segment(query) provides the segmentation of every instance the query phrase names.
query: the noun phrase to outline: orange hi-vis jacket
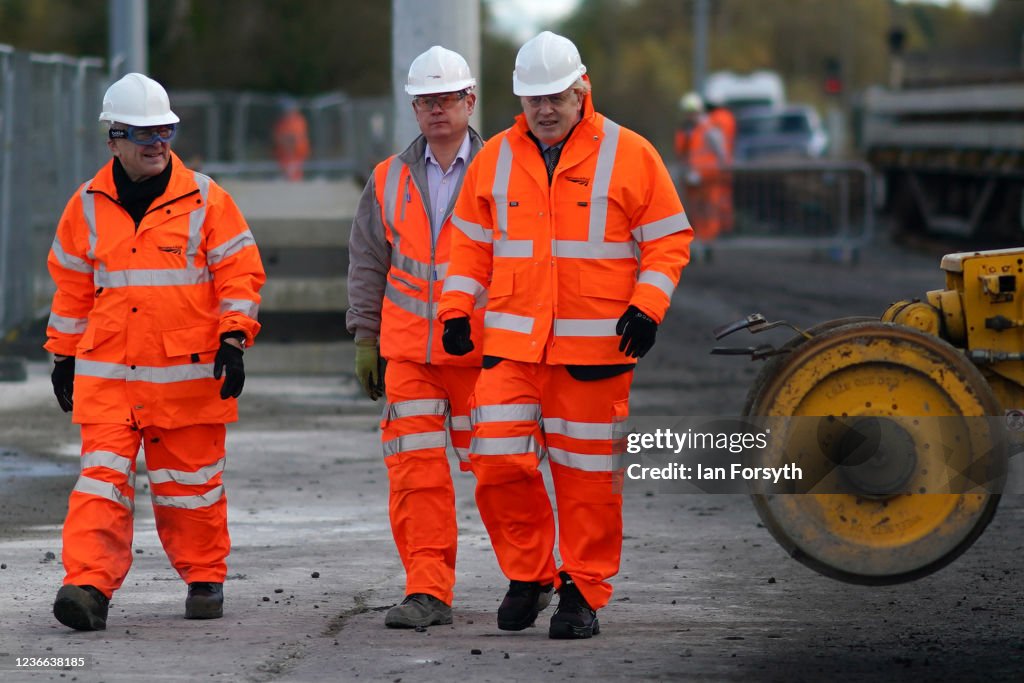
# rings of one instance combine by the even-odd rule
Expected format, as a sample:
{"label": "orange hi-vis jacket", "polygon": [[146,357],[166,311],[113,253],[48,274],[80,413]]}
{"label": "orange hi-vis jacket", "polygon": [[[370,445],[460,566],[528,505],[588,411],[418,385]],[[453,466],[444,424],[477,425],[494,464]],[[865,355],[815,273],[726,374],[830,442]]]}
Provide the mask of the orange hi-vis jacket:
{"label": "orange hi-vis jacket", "polygon": [[[444,351],[441,338],[443,329],[437,318],[437,305],[448,269],[452,229],[451,218],[455,198],[447,209],[435,244],[433,239],[430,216],[436,213],[430,205],[424,154],[427,140],[420,135],[405,151],[378,164],[361,200],[350,238],[349,303],[346,326],[358,337],[379,336],[381,356],[387,359],[421,363],[479,367],[481,363],[482,332],[485,298],[476,304],[474,339],[475,350],[464,356],[452,356]],[[470,129],[470,162],[483,144],[478,134]]]}
{"label": "orange hi-vis jacket", "polygon": [[560,159],[549,186],[544,160],[522,113],[514,126],[490,139],[469,167],[455,212],[452,256],[439,307],[440,320],[468,315],[486,289],[488,300],[484,326],[483,354],[527,362],[606,365],[636,362],[619,352],[615,324],[630,304],[661,322],[688,257],[692,232],[672,180],[656,149],[642,137],[595,112],[589,94],[584,101],[583,117],[564,144]]}
{"label": "orange hi-vis jacket", "polygon": [[46,349],[54,354],[76,356],[74,423],[114,423],[167,428],[236,421],[236,400],[219,398],[220,381],[213,378],[213,361],[223,333],[239,331],[250,345],[260,328],[257,315],[265,275],[253,235],[231,197],[207,176],[191,171],[172,153],[172,172],[165,193],[153,201],[137,228],[126,210],[117,203],[112,160],[72,196],[61,217],[47,263],[56,288],[47,329]]}

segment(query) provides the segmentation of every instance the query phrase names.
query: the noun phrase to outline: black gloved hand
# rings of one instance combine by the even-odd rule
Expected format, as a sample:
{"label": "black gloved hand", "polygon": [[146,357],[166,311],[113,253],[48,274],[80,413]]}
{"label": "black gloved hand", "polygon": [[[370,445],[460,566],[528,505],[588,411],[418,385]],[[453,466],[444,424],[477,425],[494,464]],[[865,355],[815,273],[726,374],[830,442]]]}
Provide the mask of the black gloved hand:
{"label": "black gloved hand", "polygon": [[51,379],[54,391],[58,404],[65,413],[72,411],[73,407],[73,394],[75,370],[75,358],[72,356],[60,361],[55,360],[54,367],[51,374]]}
{"label": "black gloved hand", "polygon": [[243,358],[243,350],[223,339],[214,361],[214,378],[219,380],[224,373],[224,380],[220,392],[220,397],[225,400],[231,397],[237,398],[242,393],[245,377]]}
{"label": "black gloved hand", "polygon": [[658,325],[654,320],[634,306],[630,305],[618,321],[615,330],[617,335],[621,335],[619,350],[624,351],[625,355],[636,358],[642,358],[654,345]]}
{"label": "black gloved hand", "polygon": [[470,322],[468,317],[457,317],[445,321],[442,337],[443,346],[446,352],[455,356],[461,356],[465,355],[474,349],[474,345],[471,339]]}

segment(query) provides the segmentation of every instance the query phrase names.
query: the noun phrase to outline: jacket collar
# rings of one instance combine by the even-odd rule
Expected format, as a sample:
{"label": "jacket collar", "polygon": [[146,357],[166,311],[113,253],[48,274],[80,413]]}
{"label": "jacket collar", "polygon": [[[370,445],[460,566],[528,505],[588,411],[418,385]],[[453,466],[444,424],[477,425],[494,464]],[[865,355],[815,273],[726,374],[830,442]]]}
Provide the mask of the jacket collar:
{"label": "jacket collar", "polygon": [[[398,159],[410,167],[421,167],[425,168],[425,152],[427,144],[426,137],[420,134],[405,150],[398,155]],[[468,129],[470,140],[470,150],[467,165],[473,158],[483,145],[483,141],[480,135],[470,126]]]}
{"label": "jacket collar", "polygon": [[[193,172],[186,168],[181,160],[172,150],[171,155],[172,171],[167,187],[163,194],[153,200],[152,206],[158,205],[198,190],[198,186],[194,178]],[[114,198],[118,197],[113,175],[113,158],[111,158],[99,171],[88,184],[87,191],[103,193]]]}

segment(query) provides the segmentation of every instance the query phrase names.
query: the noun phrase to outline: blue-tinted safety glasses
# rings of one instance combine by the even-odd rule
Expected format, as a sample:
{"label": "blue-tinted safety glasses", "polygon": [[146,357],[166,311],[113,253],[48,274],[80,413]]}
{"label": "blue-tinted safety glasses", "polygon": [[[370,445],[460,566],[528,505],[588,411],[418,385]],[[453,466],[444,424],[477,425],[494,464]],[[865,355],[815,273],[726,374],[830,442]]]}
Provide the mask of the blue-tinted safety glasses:
{"label": "blue-tinted safety glasses", "polygon": [[165,125],[143,127],[129,126],[124,129],[110,128],[109,133],[109,139],[124,138],[136,144],[146,146],[155,144],[159,142],[169,142],[174,138],[176,131],[176,124],[163,124]]}

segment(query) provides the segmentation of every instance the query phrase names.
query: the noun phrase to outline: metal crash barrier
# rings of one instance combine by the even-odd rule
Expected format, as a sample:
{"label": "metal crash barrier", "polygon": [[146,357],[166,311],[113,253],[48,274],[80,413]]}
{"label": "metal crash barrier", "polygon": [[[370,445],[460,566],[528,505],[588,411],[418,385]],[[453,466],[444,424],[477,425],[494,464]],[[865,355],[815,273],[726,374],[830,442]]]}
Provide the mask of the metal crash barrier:
{"label": "metal crash barrier", "polygon": [[696,260],[713,250],[732,249],[809,251],[843,263],[852,263],[857,260],[860,248],[872,239],[874,229],[872,169],[862,162],[794,159],[737,163],[711,173],[694,174],[678,164],[670,168],[685,209],[696,234],[693,251]]}

